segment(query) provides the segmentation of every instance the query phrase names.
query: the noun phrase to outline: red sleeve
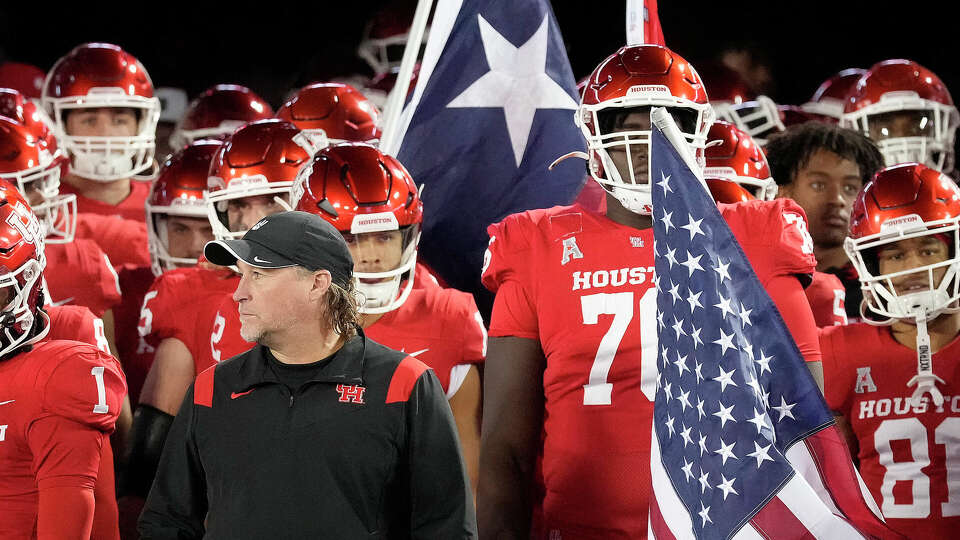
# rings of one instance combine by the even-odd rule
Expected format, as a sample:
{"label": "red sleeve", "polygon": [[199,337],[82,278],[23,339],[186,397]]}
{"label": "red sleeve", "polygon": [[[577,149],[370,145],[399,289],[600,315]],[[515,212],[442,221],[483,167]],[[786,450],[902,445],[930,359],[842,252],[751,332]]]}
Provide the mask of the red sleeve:
{"label": "red sleeve", "polygon": [[801,284],[794,276],[775,276],[767,283],[765,288],[779,311],[799,350],[806,362],[818,362],[822,360],[818,337],[817,328],[808,302]]}
{"label": "red sleeve", "polygon": [[94,490],[95,506],[90,540],[120,540],[119,531],[119,516],[115,486],[114,459],[110,438],[105,438],[102,448],[99,471]]}
{"label": "red sleeve", "polygon": [[511,280],[500,286],[494,300],[489,333],[491,337],[505,337],[509,336],[533,339],[539,339],[538,323],[535,310],[522,287],[518,282]]}
{"label": "red sleeve", "polygon": [[[834,326],[821,328],[819,332],[824,380],[824,395],[829,407],[835,411],[847,414],[849,406],[848,401],[850,391],[855,385],[856,376],[854,369],[844,369],[843,361],[849,356],[844,348],[848,335],[852,334],[857,335],[852,332],[858,325],[850,326]],[[860,338],[869,340],[874,336],[861,335]],[[867,347],[866,343],[860,346]]]}
{"label": "red sleeve", "polygon": [[459,303],[457,320],[461,321],[459,326],[462,330],[462,353],[461,364],[479,364],[484,362],[486,353],[486,345],[487,333],[481,316],[476,306],[473,296],[467,293],[458,293],[461,299]]}
{"label": "red sleeve", "polygon": [[719,205],[724,218],[728,223],[762,284],[767,287],[769,280],[777,276],[798,275],[807,284],[816,267],[812,241],[807,230],[805,212],[791,199],[777,199],[773,201],[752,201],[730,205]]}
{"label": "red sleeve", "polygon": [[50,539],[89,538],[94,516],[94,487],[99,470],[101,450],[107,435],[101,431],[60,416],[48,416],[32,423],[27,433],[27,442],[34,458],[33,467],[37,482],[39,497],[37,539]]}
{"label": "red sleeve", "polygon": [[539,231],[530,230],[530,223],[524,214],[515,214],[507,217],[503,222],[487,227],[490,241],[484,260],[482,279],[484,286],[496,294],[491,319],[490,336],[497,337],[509,336],[538,339],[539,335],[536,311],[530,299],[530,267],[532,256],[532,251],[528,238]]}
{"label": "red sleeve", "polygon": [[82,266],[82,275],[86,276],[89,281],[83,284],[83,288],[88,292],[87,296],[89,300],[81,304],[90,308],[98,317],[121,302],[121,295],[118,276],[109,257],[94,242],[83,242],[77,246],[83,248],[79,262]]}
{"label": "red sleeve", "polygon": [[114,265],[150,266],[151,262],[148,247],[146,226],[145,222],[119,218],[115,216],[107,216],[85,213],[78,215],[76,237],[94,240],[106,252]]}
{"label": "red sleeve", "polygon": [[121,367],[115,358],[89,345],[69,342],[50,342],[59,345],[50,352],[58,357],[52,372],[48,377],[43,390],[44,412],[63,417],[93,429],[108,433],[113,431],[127,389]]}

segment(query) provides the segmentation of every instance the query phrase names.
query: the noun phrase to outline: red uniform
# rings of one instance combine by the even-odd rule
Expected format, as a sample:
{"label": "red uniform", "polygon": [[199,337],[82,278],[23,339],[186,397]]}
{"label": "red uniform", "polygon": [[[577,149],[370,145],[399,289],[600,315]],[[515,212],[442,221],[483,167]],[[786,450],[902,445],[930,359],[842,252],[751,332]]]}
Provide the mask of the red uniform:
{"label": "red uniform", "polygon": [[[488,228],[491,241],[483,272],[483,282],[496,296],[489,335],[537,339],[546,358],[543,386],[545,405],[542,467],[545,493],[542,505],[544,531],[552,538],[644,538],[647,532],[647,511],[650,489],[649,454],[656,372],[656,289],[654,285],[653,229],[637,230],[576,205],[515,214]],[[750,259],[762,284],[777,276],[811,273],[815,264],[808,238],[789,214],[804,215],[792,201],[752,202],[719,207]]]}
{"label": "red uniform", "polygon": [[[220,300],[226,295],[232,295],[239,281],[239,275],[228,269],[220,268],[213,270],[202,267],[179,268],[166,272],[157,279],[145,295],[138,330],[140,335],[145,337],[148,345],[155,347],[164,339],[175,338],[183,342],[191,352],[197,365],[197,360],[210,343],[209,322],[213,320]],[[197,368],[196,375],[213,364],[207,364],[202,368]]]}
{"label": "red uniform", "polygon": [[861,476],[877,502],[889,526],[912,539],[955,538],[960,524],[960,431],[960,339],[956,339],[933,355],[932,370],[947,383],[937,385],[944,396],[944,405],[937,407],[926,394],[915,407],[909,400],[915,389],[906,384],[917,373],[917,352],[895,341],[889,328],[858,323],[846,326],[824,328],[821,335],[826,400],[831,408],[847,418],[859,443],[858,455]]}
{"label": "red uniform", "polygon": [[436,288],[414,289],[401,307],[387,313],[371,326],[365,329],[366,335],[375,341],[393,349],[407,352],[433,369],[449,398],[455,394],[467,373],[467,367],[484,362],[486,343],[486,331],[472,295],[453,289]]}
{"label": "red uniform", "polygon": [[55,497],[46,498],[44,508],[40,504],[40,492],[62,488],[80,488],[92,492],[98,475],[102,445],[114,428],[126,390],[122,370],[114,358],[87,344],[69,341],[52,341],[35,344],[31,350],[0,361],[0,471],[0,538],[7,540],[36,538],[39,515],[44,516],[44,534],[57,538],[57,512],[71,512]]}
{"label": "red uniform", "polygon": [[[110,354],[109,345],[105,335],[103,321],[95,316],[88,308],[81,306],[66,305],[62,306],[49,306],[44,309],[50,320],[50,328],[44,341],[69,340],[91,344],[106,354]],[[99,472],[94,490],[95,502],[94,521],[90,538],[94,540],[119,540],[118,511],[115,487],[114,456],[110,440],[105,438],[101,451]]]}
{"label": "red uniform", "polygon": [[105,312],[121,302],[121,293],[113,262],[94,241],[77,239],[72,242],[64,244],[50,244],[45,246],[47,265],[44,272],[50,303],[57,305],[69,304],[87,307],[98,317],[102,316]]}
{"label": "red uniform", "polygon": [[152,362],[155,349],[138,333],[144,296],[156,278],[150,267],[122,267],[118,273],[120,285],[123,295],[121,303],[115,307],[113,311],[117,352],[127,378],[128,390],[132,404],[138,403],[140,392]]}
{"label": "red uniform", "polygon": [[124,219],[141,223],[145,223],[145,203],[150,191],[150,182],[144,181],[130,180],[130,192],[126,198],[115,205],[106,203],[84,196],[73,186],[67,182],[62,182],[60,186],[60,194],[75,194],[77,201],[77,211],[81,214],[97,214],[105,216],[118,216]]}
{"label": "red uniform", "polygon": [[89,213],[77,215],[76,239],[88,239],[97,243],[110,258],[112,263],[118,267],[128,265],[137,267],[142,266],[150,266],[151,260],[149,252],[146,225],[144,221],[136,221],[129,219],[122,219],[116,216]]}
{"label": "red uniform", "polygon": [[845,301],[846,291],[844,286],[836,275],[820,272],[814,272],[811,284],[804,290],[808,299],[818,327],[847,325],[848,321],[845,309]]}

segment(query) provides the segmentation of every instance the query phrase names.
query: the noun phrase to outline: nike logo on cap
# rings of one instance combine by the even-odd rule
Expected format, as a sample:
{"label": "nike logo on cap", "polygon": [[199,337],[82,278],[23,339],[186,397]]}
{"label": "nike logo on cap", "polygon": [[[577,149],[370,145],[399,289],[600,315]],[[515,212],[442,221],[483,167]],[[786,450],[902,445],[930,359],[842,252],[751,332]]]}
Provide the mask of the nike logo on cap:
{"label": "nike logo on cap", "polygon": [[237,398],[251,393],[254,389],[250,389],[250,390],[243,392],[238,392],[240,393],[235,392],[231,393],[231,399],[237,399]]}
{"label": "nike logo on cap", "polygon": [[51,301],[50,304],[52,306],[62,306],[67,304],[75,299],[74,297],[69,297],[67,298],[62,300],[56,301]]}
{"label": "nike logo on cap", "polygon": [[[431,349],[427,348],[419,351],[408,353],[407,354],[412,357],[417,357],[417,356],[430,350]],[[403,348],[402,347],[400,352],[405,352]]]}
{"label": "nike logo on cap", "polygon": [[253,260],[256,262],[269,264],[273,264],[272,261],[265,260],[258,257],[259,256],[254,256]]}
{"label": "nike logo on cap", "polygon": [[0,405],[3,405],[14,402],[16,400],[14,399],[10,400],[8,400],[6,401],[0,402]]}

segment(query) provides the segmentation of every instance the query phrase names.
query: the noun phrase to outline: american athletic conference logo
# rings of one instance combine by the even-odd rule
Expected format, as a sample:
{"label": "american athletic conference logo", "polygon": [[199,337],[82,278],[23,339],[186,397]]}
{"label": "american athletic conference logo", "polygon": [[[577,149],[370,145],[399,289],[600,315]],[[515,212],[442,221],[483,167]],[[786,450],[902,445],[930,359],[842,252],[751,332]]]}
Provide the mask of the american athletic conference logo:
{"label": "american athletic conference logo", "polygon": [[363,398],[365,391],[365,387],[357,385],[348,385],[338,384],[336,387],[337,392],[339,393],[339,397],[338,401],[342,403],[346,403],[365,404]]}

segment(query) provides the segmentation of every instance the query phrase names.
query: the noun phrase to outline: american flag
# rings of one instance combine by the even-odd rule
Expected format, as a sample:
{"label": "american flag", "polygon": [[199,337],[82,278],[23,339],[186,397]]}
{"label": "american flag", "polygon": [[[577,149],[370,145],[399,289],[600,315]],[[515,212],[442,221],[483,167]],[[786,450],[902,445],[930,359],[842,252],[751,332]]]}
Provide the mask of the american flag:
{"label": "american flag", "polygon": [[476,293],[481,290],[480,271],[488,241],[486,226],[514,212],[571,203],[583,184],[586,172],[581,160],[568,160],[548,171],[550,164],[561,155],[585,149],[583,138],[571,119],[578,104],[575,83],[562,38],[548,0],[438,0],[414,94],[401,115],[397,140],[383,151],[394,153],[424,189],[423,235],[419,247],[420,257],[451,286]]}
{"label": "american flag", "polygon": [[[656,539],[689,538],[707,539],[736,538],[842,538],[898,537],[880,522],[879,512],[853,468],[849,454],[833,423],[833,418],[773,302],[764,291],[740,247],[702,183],[661,130],[655,126],[652,139],[652,163],[659,349],[651,464],[654,492],[651,504],[650,530]],[[669,133],[676,126],[658,109],[654,120]]]}

